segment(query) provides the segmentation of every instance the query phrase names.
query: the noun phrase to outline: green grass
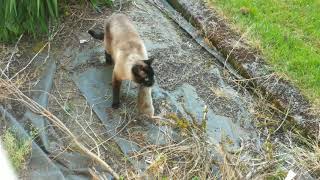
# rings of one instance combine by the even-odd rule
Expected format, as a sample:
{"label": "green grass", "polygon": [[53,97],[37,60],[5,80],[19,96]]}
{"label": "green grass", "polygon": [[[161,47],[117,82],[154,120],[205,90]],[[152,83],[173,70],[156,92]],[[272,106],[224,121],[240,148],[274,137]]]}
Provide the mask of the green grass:
{"label": "green grass", "polygon": [[287,75],[306,96],[313,102],[317,104],[320,103],[320,0],[211,0],[213,6],[221,10],[226,17],[238,28],[244,33],[250,27],[248,38],[250,42],[258,42],[260,48],[263,54],[276,71]]}
{"label": "green grass", "polygon": [[23,167],[28,155],[31,153],[31,140],[27,140],[21,141],[23,140],[18,140],[14,133],[9,129],[4,132],[5,133],[1,136],[1,140],[2,138],[4,148],[8,154],[10,161],[17,172],[19,172]]}

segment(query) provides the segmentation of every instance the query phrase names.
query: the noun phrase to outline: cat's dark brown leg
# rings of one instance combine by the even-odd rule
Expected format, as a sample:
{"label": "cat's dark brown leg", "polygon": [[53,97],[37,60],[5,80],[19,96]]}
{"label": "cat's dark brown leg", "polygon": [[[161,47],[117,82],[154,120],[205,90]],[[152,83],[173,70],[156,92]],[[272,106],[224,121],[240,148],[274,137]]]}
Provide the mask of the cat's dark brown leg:
{"label": "cat's dark brown leg", "polygon": [[121,84],[121,80],[118,80],[115,75],[114,73],[112,77],[112,81],[113,97],[112,108],[117,109],[120,107],[120,92]]}
{"label": "cat's dark brown leg", "polygon": [[112,65],[113,61],[111,55],[109,54],[105,51],[105,56],[106,64],[108,65]]}

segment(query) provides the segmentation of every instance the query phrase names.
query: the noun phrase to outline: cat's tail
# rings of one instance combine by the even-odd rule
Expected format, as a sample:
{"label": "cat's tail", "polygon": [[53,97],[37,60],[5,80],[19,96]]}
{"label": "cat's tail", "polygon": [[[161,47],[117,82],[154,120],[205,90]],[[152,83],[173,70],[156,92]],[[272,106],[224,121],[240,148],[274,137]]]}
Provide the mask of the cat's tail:
{"label": "cat's tail", "polygon": [[105,32],[101,31],[91,29],[87,31],[89,32],[88,33],[94,38],[99,40],[103,40],[104,38],[104,33]]}

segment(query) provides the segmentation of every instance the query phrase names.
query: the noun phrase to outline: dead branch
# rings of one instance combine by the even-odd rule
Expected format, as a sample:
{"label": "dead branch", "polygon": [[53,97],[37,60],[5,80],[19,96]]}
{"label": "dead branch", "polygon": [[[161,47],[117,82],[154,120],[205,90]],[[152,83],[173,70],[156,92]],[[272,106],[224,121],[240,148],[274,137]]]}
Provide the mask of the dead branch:
{"label": "dead branch", "polygon": [[79,149],[81,151],[102,166],[116,178],[114,179],[119,179],[120,177],[106,162],[101,159],[95,154],[88,149],[80,142],[78,140],[74,134],[64,125],[60,119],[59,119],[45,108],[43,107],[20,91],[16,86],[9,81],[8,80],[0,79],[0,84],[2,84],[4,88],[5,87],[8,92],[12,92],[12,95],[20,102],[26,106],[32,111],[35,113],[40,114],[44,116],[65,133],[70,136],[72,140]]}

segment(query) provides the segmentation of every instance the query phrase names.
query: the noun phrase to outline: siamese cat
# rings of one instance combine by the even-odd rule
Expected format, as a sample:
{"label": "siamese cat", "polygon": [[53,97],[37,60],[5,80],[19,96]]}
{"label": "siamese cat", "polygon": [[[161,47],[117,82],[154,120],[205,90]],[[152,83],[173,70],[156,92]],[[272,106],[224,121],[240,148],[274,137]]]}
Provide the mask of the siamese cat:
{"label": "siamese cat", "polygon": [[131,80],[138,84],[141,87],[139,91],[140,97],[137,102],[141,103],[141,107],[147,107],[146,104],[148,104],[148,108],[144,111],[142,108],[142,112],[147,111],[152,113],[148,113],[153,115],[153,104],[152,106],[151,88],[154,83],[154,72],[151,66],[154,59],[148,59],[147,51],[143,42],[132,23],[126,15],[122,14],[114,14],[108,18],[105,22],[104,32],[96,32],[92,30],[87,31],[89,34],[96,39],[103,40],[104,42],[106,62],[112,61],[114,64],[114,68],[112,76],[113,98],[112,107],[115,109],[119,108],[120,104],[120,92],[121,82],[124,80]]}

